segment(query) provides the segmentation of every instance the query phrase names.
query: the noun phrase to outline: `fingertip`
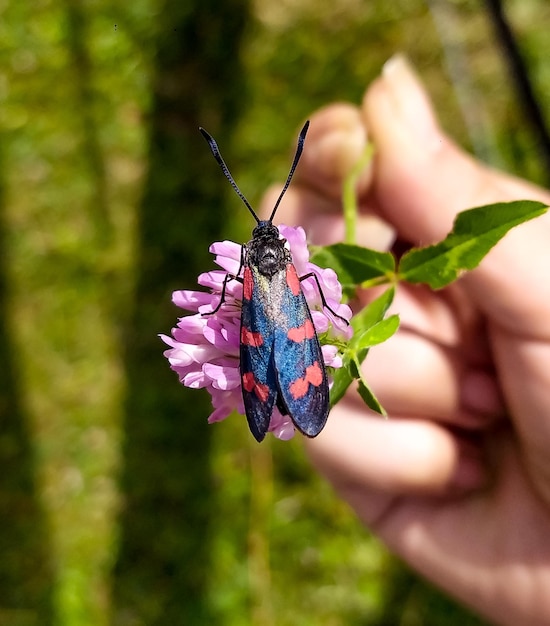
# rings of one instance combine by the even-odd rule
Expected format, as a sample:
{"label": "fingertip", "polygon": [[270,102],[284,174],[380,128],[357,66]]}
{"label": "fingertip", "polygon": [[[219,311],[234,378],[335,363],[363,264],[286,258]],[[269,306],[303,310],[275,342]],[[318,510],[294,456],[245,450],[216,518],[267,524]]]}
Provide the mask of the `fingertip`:
{"label": "fingertip", "polygon": [[428,94],[412,67],[403,56],[398,55],[387,62],[380,77],[367,89],[362,104],[362,114],[376,147],[376,196],[383,215],[396,226],[401,237],[414,243],[425,243],[442,238],[450,229],[456,212],[482,203],[492,192],[487,168],[457,147],[440,128]]}
{"label": "fingertip", "polygon": [[[343,180],[349,174],[364,152],[367,144],[367,133],[362,121],[360,110],[356,107],[348,104],[338,103],[322,108],[311,117],[311,129],[307,139],[301,162],[296,175],[297,180],[333,198],[341,197]],[[370,177],[367,171],[362,177],[360,183],[361,188],[368,187]]]}
{"label": "fingertip", "polygon": [[310,129],[308,135],[308,141],[315,141],[322,137],[328,132],[336,131],[349,132],[354,132],[361,123],[361,113],[358,107],[349,103],[343,102],[336,102],[322,107],[313,113],[310,117]]}
{"label": "fingertip", "polygon": [[527,183],[490,168],[461,149],[441,130],[428,94],[414,70],[404,57],[398,55],[386,63],[381,76],[366,90],[362,105],[362,114],[376,147],[376,159],[375,196],[382,216],[395,226],[402,238],[416,244],[425,244],[442,239],[450,230],[457,212],[477,206],[527,197],[537,197],[540,192]]}
{"label": "fingertip", "polygon": [[314,145],[310,147],[309,154],[310,162],[315,164],[315,174],[323,176],[329,179],[336,179],[340,184],[352,170],[366,148],[366,131],[361,125],[357,125],[353,130],[347,130],[334,129],[327,132],[324,136],[320,137]]}
{"label": "fingertip", "polygon": [[411,65],[403,55],[397,54],[384,65],[381,76],[368,88],[363,99],[361,113],[379,148],[388,142],[392,144],[399,143],[402,150],[412,154],[418,159],[423,154],[427,157],[440,149],[446,139],[440,128],[429,97],[422,83]]}

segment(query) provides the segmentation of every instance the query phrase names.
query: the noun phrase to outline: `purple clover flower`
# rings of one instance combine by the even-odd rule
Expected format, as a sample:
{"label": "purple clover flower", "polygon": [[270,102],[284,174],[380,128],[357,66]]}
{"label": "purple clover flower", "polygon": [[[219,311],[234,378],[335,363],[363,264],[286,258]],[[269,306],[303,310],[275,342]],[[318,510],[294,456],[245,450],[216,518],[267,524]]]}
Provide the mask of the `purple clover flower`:
{"label": "purple clover flower", "polygon": [[[172,298],[174,304],[183,309],[195,313],[179,319],[177,327],[172,329],[172,336],[159,335],[170,348],[163,353],[183,385],[192,388],[206,388],[211,396],[214,409],[208,419],[209,423],[223,420],[235,410],[241,414],[245,414],[241,389],[241,378],[239,368],[239,354],[242,284],[235,280],[227,281],[224,305],[214,314],[208,315],[219,303],[224,280],[227,273],[234,274],[238,271],[241,257],[241,245],[228,241],[213,243],[209,251],[216,255],[215,261],[222,269],[201,274],[198,278],[198,284],[209,289],[209,292],[189,290],[174,291]],[[296,228],[280,225],[279,232],[286,239],[299,277],[313,271],[318,279],[329,307],[348,322],[352,314],[350,307],[341,303],[342,289],[335,272],[330,269],[323,269],[310,262],[305,233],[301,227]],[[309,277],[301,283],[303,292],[311,311],[314,324],[318,334],[326,334],[327,339],[349,340],[353,332],[352,328],[323,308],[320,296],[314,279]],[[289,416],[283,416],[275,406],[271,419],[269,429],[278,439],[287,440],[293,437],[295,429]],[[342,359],[338,352],[338,347],[327,343],[321,347],[325,365],[335,368],[342,367]]]}

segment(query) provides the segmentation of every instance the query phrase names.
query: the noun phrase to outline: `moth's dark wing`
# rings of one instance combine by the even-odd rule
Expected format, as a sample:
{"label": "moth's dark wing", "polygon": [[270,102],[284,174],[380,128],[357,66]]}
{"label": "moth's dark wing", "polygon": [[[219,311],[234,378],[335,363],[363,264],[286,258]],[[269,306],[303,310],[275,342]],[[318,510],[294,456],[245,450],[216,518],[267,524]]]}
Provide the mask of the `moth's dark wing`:
{"label": "moth's dark wing", "polygon": [[277,332],[276,337],[274,355],[278,387],[280,398],[297,429],[309,437],[314,437],[318,435],[326,424],[329,412],[329,393],[327,377],[319,344],[318,338],[308,339],[299,344],[288,340],[282,333]]}
{"label": "moth's dark wing", "polygon": [[259,349],[241,344],[240,355],[240,363],[242,382],[244,407],[250,430],[258,442],[263,440],[268,430],[277,392],[275,371],[272,356],[272,347]]}
{"label": "moth's dark wing", "polygon": [[271,416],[277,395],[276,377],[273,359],[274,340],[273,325],[266,312],[265,299],[261,297],[258,276],[254,268],[246,267],[244,275],[244,291],[249,297],[243,297],[241,320],[240,367],[243,400],[245,411],[250,430],[258,442],[263,440],[268,430]]}
{"label": "moth's dark wing", "polygon": [[[314,437],[320,433],[326,423],[330,407],[328,381],[320,344],[313,325],[311,314],[301,288],[298,293],[289,289],[284,294],[281,319],[274,331],[275,338],[273,352],[279,397],[297,429],[309,437]],[[289,282],[294,285],[295,270],[291,265],[288,271],[293,274]]]}

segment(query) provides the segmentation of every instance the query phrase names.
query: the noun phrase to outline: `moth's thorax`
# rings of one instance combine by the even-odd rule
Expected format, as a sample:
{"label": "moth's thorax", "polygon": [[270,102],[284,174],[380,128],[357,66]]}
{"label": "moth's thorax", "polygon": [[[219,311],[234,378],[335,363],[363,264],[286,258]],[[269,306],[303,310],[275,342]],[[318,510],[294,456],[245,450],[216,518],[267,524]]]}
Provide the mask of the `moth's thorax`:
{"label": "moth's thorax", "polygon": [[277,227],[268,221],[260,221],[253,231],[253,238],[246,246],[248,263],[257,267],[259,272],[266,277],[270,278],[287,265],[291,260],[291,256],[289,251],[285,247],[286,240],[281,238]]}

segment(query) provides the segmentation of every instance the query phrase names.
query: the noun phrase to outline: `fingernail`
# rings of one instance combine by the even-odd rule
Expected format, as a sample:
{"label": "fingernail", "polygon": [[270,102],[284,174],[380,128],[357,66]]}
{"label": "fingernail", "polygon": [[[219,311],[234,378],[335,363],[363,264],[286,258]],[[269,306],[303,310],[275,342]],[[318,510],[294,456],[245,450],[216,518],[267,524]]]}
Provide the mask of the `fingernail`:
{"label": "fingernail", "polygon": [[421,82],[405,56],[401,54],[397,54],[389,59],[384,65],[382,71],[382,77],[390,92],[394,108],[394,112],[400,121],[406,128],[411,137],[423,147],[428,149],[437,147],[441,142],[441,134],[428,96]]}

